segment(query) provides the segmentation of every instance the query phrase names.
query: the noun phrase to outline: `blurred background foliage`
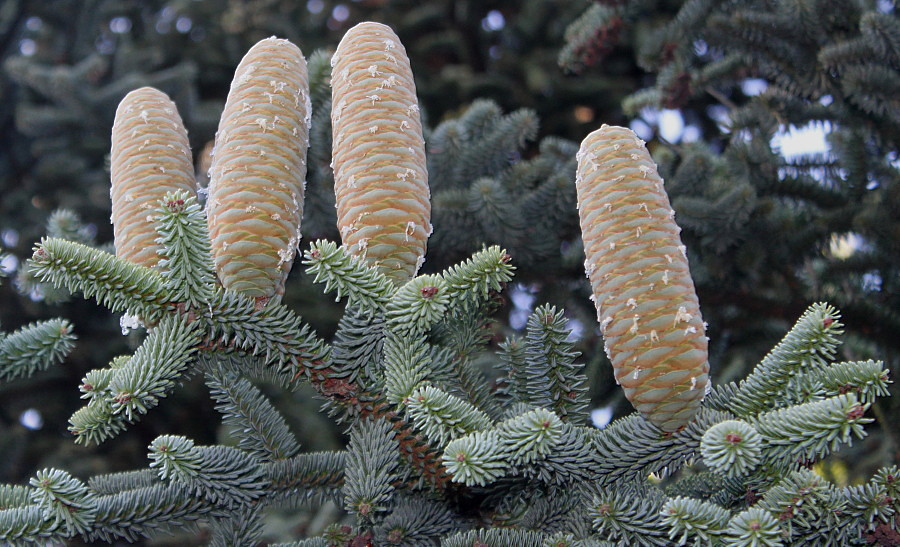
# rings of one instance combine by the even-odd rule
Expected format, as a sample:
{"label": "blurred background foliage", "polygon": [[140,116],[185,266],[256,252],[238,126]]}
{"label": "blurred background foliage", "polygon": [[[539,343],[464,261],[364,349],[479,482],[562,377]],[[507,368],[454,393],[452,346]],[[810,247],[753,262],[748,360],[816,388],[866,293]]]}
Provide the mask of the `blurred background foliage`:
{"label": "blurred background foliage", "polygon": [[[219,436],[219,421],[201,381],[189,382],[151,416],[114,441],[98,447],[75,446],[66,430],[68,416],[79,406],[77,386],[85,372],[134,347],[140,333],[122,334],[118,321],[92,302],[66,298],[32,282],[20,268],[35,241],[49,233],[103,247],[111,241],[108,162],[109,136],[116,104],[128,91],[147,84],[165,91],[176,103],[188,129],[203,186],[208,152],[236,64],[255,41],[273,35],[296,42],[310,61],[315,109],[304,239],[337,238],[330,199],[328,56],[346,30],[358,22],[372,19],[393,26],[409,52],[426,124],[435,224],[425,269],[441,269],[490,241],[509,247],[518,268],[516,283],[505,294],[492,332],[496,344],[522,328],[530,310],[542,301],[564,306],[583,361],[587,363],[598,422],[630,412],[604,356],[584,275],[574,197],[574,154],[581,139],[602,123],[630,126],[651,145],[678,215],[711,340],[711,362],[715,381],[739,379],[783,334],[811,301],[828,300],[844,310],[846,359],[882,359],[900,371],[900,188],[897,157],[900,37],[893,6],[887,2],[817,2],[747,3],[746,10],[699,1],[469,0],[167,0],[7,0],[0,4],[0,243],[8,253],[2,267],[14,278],[0,286],[0,324],[5,332],[37,319],[60,316],[73,321],[80,341],[66,363],[36,377],[0,386],[0,482],[18,482],[43,466],[57,466],[81,475],[145,466],[146,444],[160,433],[178,433],[209,444]],[[875,405],[876,427],[847,460],[846,480],[852,481],[897,458],[900,397]],[[318,412],[320,402],[303,389],[275,398],[308,450],[337,447],[343,434]],[[334,330],[341,311],[295,267],[284,300],[326,337]],[[877,82],[881,95],[868,91]]]}

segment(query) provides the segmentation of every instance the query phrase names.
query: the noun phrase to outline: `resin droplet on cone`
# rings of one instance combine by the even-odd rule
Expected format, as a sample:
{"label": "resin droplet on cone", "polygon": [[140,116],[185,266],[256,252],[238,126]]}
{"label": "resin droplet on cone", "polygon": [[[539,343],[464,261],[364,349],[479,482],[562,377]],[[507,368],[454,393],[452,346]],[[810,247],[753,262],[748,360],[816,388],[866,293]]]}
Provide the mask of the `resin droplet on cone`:
{"label": "resin droplet on cone", "polygon": [[424,259],[427,239],[431,232],[430,203],[424,144],[414,81],[405,50],[394,32],[385,25],[367,22],[352,27],[342,39],[332,60],[332,96],[333,158],[338,225],[343,243],[352,254],[363,257],[399,285],[414,277]]}
{"label": "resin droplet on cone", "polygon": [[144,87],[128,93],[121,101],[116,111],[112,132],[111,155],[111,194],[115,252],[118,257],[145,267],[154,267],[161,259],[158,253],[163,247],[155,242],[157,236],[153,211],[159,206],[159,202],[167,193],[182,190],[193,193],[196,184],[187,133],[175,105],[166,94],[154,88]]}
{"label": "resin droplet on cone", "polygon": [[698,409],[707,389],[709,366],[705,329],[685,252],[663,182],[643,142],[629,129],[604,125],[584,140],[578,153],[577,188],[579,213],[586,256],[585,268],[590,282],[607,353],[628,399],[642,415],[665,431],[676,431],[688,424]]}
{"label": "resin droplet on cone", "polygon": [[268,38],[253,46],[238,65],[219,125],[211,164],[207,213],[215,269],[223,286],[256,298],[280,297],[298,248],[303,205],[310,116],[310,103],[306,62],[299,48],[287,40]]}

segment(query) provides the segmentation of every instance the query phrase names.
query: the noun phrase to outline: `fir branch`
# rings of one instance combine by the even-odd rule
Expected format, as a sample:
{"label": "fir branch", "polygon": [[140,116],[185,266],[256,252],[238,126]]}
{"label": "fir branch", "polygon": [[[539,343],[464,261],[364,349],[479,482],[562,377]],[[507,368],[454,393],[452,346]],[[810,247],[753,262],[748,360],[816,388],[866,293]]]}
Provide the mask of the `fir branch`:
{"label": "fir branch", "polygon": [[702,471],[685,476],[665,487],[665,494],[671,497],[681,496],[698,499],[704,499],[722,507],[733,507],[738,501],[743,502],[746,494],[745,477],[726,477],[718,471]]}
{"label": "fir branch", "polygon": [[564,69],[571,72],[578,73],[597,62],[615,44],[622,21],[620,11],[614,6],[599,4],[593,4],[565,29],[565,44],[558,55],[558,64]]}
{"label": "fir branch", "polygon": [[31,504],[31,497],[32,489],[26,486],[6,484],[0,484],[0,511],[18,507],[22,507]]}
{"label": "fir branch", "polygon": [[255,356],[260,356],[281,375],[309,375],[329,359],[330,348],[312,332],[308,324],[303,323],[302,318],[283,305],[272,302],[261,309],[257,308],[255,300],[232,291],[218,291],[211,307],[203,312],[201,319],[208,329],[210,349],[241,350]]}
{"label": "fir branch", "polygon": [[749,474],[761,462],[761,451],[763,440],[754,427],[748,423],[738,420],[729,420],[717,424],[707,430],[701,440],[701,452],[704,462],[711,468],[726,477],[739,476]]}
{"label": "fir branch", "polygon": [[442,458],[443,464],[452,477],[453,481],[465,484],[469,486],[482,486],[492,483],[506,474],[509,465],[503,452],[503,447],[498,434],[494,429],[486,431],[478,431],[451,441],[444,449]]}
{"label": "fir branch", "polygon": [[553,449],[540,460],[518,467],[523,476],[546,484],[564,487],[592,480],[597,476],[594,467],[594,451],[589,434],[592,430],[576,426],[563,422],[559,439]]}
{"label": "fir branch", "polygon": [[852,437],[861,438],[866,435],[862,425],[874,421],[864,416],[869,405],[859,403],[855,395],[851,393],[837,396],[824,400],[786,408],[759,415],[750,422],[765,440],[766,448],[763,453],[764,462],[776,465],[789,465],[799,462],[814,461],[838,449],[842,443],[852,444]]}
{"label": "fir branch", "polygon": [[304,252],[303,264],[307,267],[306,273],[314,276],[314,283],[325,283],[325,292],[336,292],[336,300],[346,297],[349,305],[371,315],[382,310],[395,290],[394,285],[387,277],[375,268],[371,268],[361,259],[346,252],[345,248],[327,240],[320,240],[311,244],[310,249]]}
{"label": "fir branch", "polygon": [[98,540],[112,543],[119,539],[130,542],[135,542],[142,538],[148,538],[175,528],[194,526],[198,520],[217,513],[215,508],[189,490],[180,485],[172,484],[157,484],[151,486],[98,496],[97,501],[97,511],[93,529],[87,535],[90,540],[94,541]]}
{"label": "fir branch", "polygon": [[723,536],[727,545],[732,545],[738,547],[780,547],[782,543],[781,539],[782,533],[775,518],[763,509],[759,507],[752,507],[733,516],[730,520]]}
{"label": "fir branch", "polygon": [[496,426],[499,438],[503,446],[503,451],[514,465],[531,463],[542,460],[557,446],[562,436],[563,428],[563,421],[553,412],[543,408],[538,408],[502,422]]}
{"label": "fir branch", "polygon": [[683,545],[689,543],[689,538],[698,543],[702,541],[706,544],[711,544],[718,541],[731,516],[728,510],[706,501],[679,496],[668,500],[663,507],[661,523],[669,529],[669,538]]}
{"label": "fir branch", "polygon": [[257,387],[235,373],[218,368],[206,373],[206,382],[210,389],[211,396],[217,403],[216,410],[223,414],[223,422],[239,437],[238,447],[248,452],[255,458],[262,461],[269,461],[288,458],[296,454],[300,447],[284,419]]}
{"label": "fir branch", "polygon": [[38,472],[28,483],[35,488],[32,492],[32,501],[41,507],[44,519],[50,521],[53,528],[60,526],[68,536],[83,533],[90,529],[95,519],[97,510],[97,500],[82,482],[64,471],[56,469],[45,469]]}
{"label": "fir branch", "polygon": [[526,404],[529,396],[524,376],[526,344],[519,337],[512,337],[499,344],[500,350],[498,354],[500,361],[499,367],[504,373],[498,393],[508,398],[510,403],[519,403]]}
{"label": "fir branch", "polygon": [[191,309],[208,306],[213,296],[216,279],[213,269],[209,235],[205,216],[195,197],[189,191],[168,192],[160,202],[160,207],[156,209],[158,238],[157,242],[163,246],[163,257],[158,266],[166,275],[167,288],[172,292],[172,298],[179,302],[183,302]]}
{"label": "fir branch", "polygon": [[69,431],[74,434],[76,443],[87,444],[93,443],[98,444],[115,436],[126,428],[129,423],[124,413],[113,413],[112,404],[104,398],[93,399],[87,406],[76,411],[69,419]]}
{"label": "fir branch", "polygon": [[47,233],[48,237],[62,239],[90,246],[94,246],[95,240],[92,227],[84,224],[79,215],[75,212],[64,208],[54,210],[47,221]]}
{"label": "fir branch", "polygon": [[638,415],[633,414],[615,421],[605,429],[594,434],[593,441],[597,451],[594,458],[598,479],[601,484],[613,484],[623,479],[634,481],[642,480],[651,473],[666,476],[681,467],[684,463],[698,454],[703,433],[713,425],[733,418],[732,414],[701,408],[694,419],[684,430],[671,434],[667,434]]}
{"label": "fir branch", "polygon": [[209,528],[211,537],[208,546],[213,547],[230,547],[238,545],[257,545],[263,533],[263,523],[259,504],[249,507],[242,506],[221,516],[214,516],[209,521]]}
{"label": "fir branch", "polygon": [[268,547],[330,547],[335,544],[323,537],[313,537],[311,538],[303,539],[286,543],[270,543]]}
{"label": "fir branch", "polygon": [[895,507],[900,513],[900,467],[893,465],[879,469],[872,478],[870,482],[884,489],[887,495],[892,498]]}
{"label": "fir branch", "polygon": [[68,321],[61,319],[54,319],[30,324],[11,333],[0,336],[0,384],[21,377],[29,376],[61,361],[73,348],[76,337],[72,332],[73,327]]}
{"label": "fir branch", "polygon": [[839,341],[835,336],[842,333],[842,325],[839,321],[840,316],[836,309],[824,303],[820,303],[812,306],[804,313],[791,330],[782,340],[754,369],[752,373],[740,382],[738,389],[729,405],[729,409],[741,416],[749,416],[771,408],[774,399],[786,384],[788,379],[799,372],[821,367],[834,357]]}
{"label": "fir branch", "polygon": [[512,528],[486,528],[457,533],[443,538],[440,543],[441,547],[545,547],[544,540],[545,536],[539,532]]}
{"label": "fir branch", "polygon": [[126,311],[130,314],[143,317],[146,322],[158,319],[164,311],[170,308],[174,299],[173,294],[168,290],[165,278],[157,272],[128,262],[113,255],[81,244],[53,238],[44,238],[36,248],[29,264],[31,272],[42,282],[65,288],[72,293],[80,292],[86,298],[95,298],[98,302],[114,312]]}
{"label": "fir branch", "polygon": [[379,521],[390,508],[394,490],[393,484],[397,479],[397,445],[391,433],[393,428],[390,423],[384,420],[362,420],[351,428],[343,488],[344,508],[363,522]]}
{"label": "fir branch", "polygon": [[789,385],[784,391],[783,399],[786,404],[795,404],[809,402],[851,392],[855,393],[862,404],[870,404],[878,397],[888,397],[889,372],[880,361],[867,361],[834,363],[825,368],[797,375],[792,378]]}
{"label": "fir branch", "polygon": [[[453,176],[453,174],[458,165],[459,159],[466,144],[467,133],[458,119],[452,119],[441,122],[430,134],[427,145],[427,168],[429,175],[429,182],[434,196],[445,191],[449,188],[459,188],[469,182]],[[477,103],[473,103],[466,112],[471,111]]]}
{"label": "fir branch", "polygon": [[653,495],[625,487],[619,487],[595,492],[588,508],[588,517],[592,519],[592,529],[607,539],[631,545],[668,545],[669,541],[662,523],[663,517],[661,512],[665,498],[659,494]]}
{"label": "fir branch", "polygon": [[78,388],[82,393],[81,399],[88,399],[89,404],[102,401],[107,394],[109,384],[117,369],[112,367],[101,369],[93,369],[87,372]]}
{"label": "fir branch", "polygon": [[336,451],[332,452],[319,452],[299,454],[291,458],[262,464],[262,470],[269,494],[266,498],[266,502],[272,504],[283,504],[300,501],[322,502],[326,499],[337,500],[343,483],[347,460],[347,451]]}
{"label": "fir branch", "polygon": [[874,481],[861,485],[849,486],[843,489],[842,494],[846,500],[846,504],[841,511],[856,521],[855,529],[863,529],[869,527],[876,522],[888,522],[897,512],[895,506],[898,502],[887,493],[883,487]]}
{"label": "fir branch", "polygon": [[468,107],[458,121],[466,139],[470,144],[484,139],[495,126],[502,116],[502,110],[500,106],[493,101],[488,99],[475,99]]}
{"label": "fir branch", "polygon": [[833,486],[824,479],[808,469],[799,469],[788,474],[772,487],[768,489],[756,507],[766,510],[780,522],[784,535],[793,543],[806,543],[835,542],[839,544],[847,544],[856,533],[848,529],[846,520],[842,516],[846,502]]}
{"label": "fir branch", "polygon": [[477,353],[483,351],[492,333],[493,321],[487,317],[498,307],[499,299],[492,299],[481,303],[468,301],[454,307],[452,312],[433,328],[429,339],[438,341],[432,352],[433,381],[447,391],[462,394],[478,408],[484,411],[492,418],[499,418],[502,412],[497,400],[493,395],[491,383],[479,369],[474,361]]}
{"label": "fir branch", "polygon": [[433,499],[424,499],[420,496],[403,496],[395,495],[396,501],[393,509],[375,529],[375,538],[378,544],[406,547],[416,547],[424,545],[435,545],[443,537],[450,534],[457,529],[459,521],[450,505],[441,501]]}
{"label": "fir branch", "polygon": [[219,445],[209,446],[195,446],[192,441],[184,437],[169,435],[165,435],[156,438],[150,445],[151,468],[157,468],[160,476],[164,480],[171,480],[173,484],[181,484],[210,503],[233,509],[240,505],[250,503],[264,494],[265,481],[258,463],[248,454],[238,449]]}
{"label": "fir branch", "polygon": [[385,395],[388,401],[397,406],[403,407],[416,389],[430,376],[431,371],[430,366],[431,360],[428,346],[421,336],[408,336],[389,331],[384,340],[384,385]]}
{"label": "fir branch", "polygon": [[374,389],[382,384],[381,373],[377,366],[381,359],[382,351],[385,335],[385,322],[382,315],[369,316],[363,312],[348,306],[338,325],[332,344],[332,378],[344,378],[350,382],[357,382],[369,389]]}
{"label": "fir branch", "polygon": [[271,383],[285,390],[295,389],[300,385],[289,371],[281,371],[267,364],[265,360],[253,355],[236,351],[202,351],[197,354],[198,369],[205,371],[211,371],[220,369],[243,375],[254,381]]}
{"label": "fir branch", "polygon": [[88,482],[88,487],[93,491],[99,495],[111,495],[120,493],[129,490],[133,490],[141,488],[147,488],[159,484],[159,479],[156,473],[151,469],[142,469],[140,470],[103,474],[91,477]]}
{"label": "fir branch", "polygon": [[314,112],[324,108],[326,104],[331,101],[331,88],[330,84],[331,72],[330,62],[333,52],[326,49],[317,49],[307,58],[307,69],[310,91],[311,107]]}
{"label": "fir branch", "polygon": [[443,446],[451,440],[474,431],[487,428],[491,425],[489,417],[466,400],[453,396],[434,386],[425,385],[414,390],[412,394],[406,401],[408,414],[415,425],[433,442],[439,446]]}
{"label": "fir branch", "polygon": [[461,301],[465,299],[476,299],[485,300],[489,298],[491,291],[501,291],[504,284],[512,279],[514,268],[510,263],[511,257],[498,246],[492,246],[483,249],[465,261],[446,270],[441,275],[447,283],[449,299],[453,302]]}
{"label": "fir branch", "polygon": [[519,207],[513,208],[509,204],[515,202],[511,190],[507,188],[498,180],[492,177],[480,177],[470,184],[467,194],[467,214],[477,221],[484,236],[483,243],[501,243],[528,250],[528,246],[521,246],[517,244],[526,232],[527,223]]}
{"label": "fir branch", "polygon": [[0,510],[0,541],[13,545],[34,543],[38,541],[61,543],[72,535],[62,525],[60,521],[46,518],[45,509],[39,505],[26,505],[19,507]]}
{"label": "fir branch", "polygon": [[471,111],[487,101],[476,101],[460,122],[468,131],[468,145],[463,149],[454,175],[465,181],[472,181],[484,176],[489,176],[509,166],[511,158],[525,146],[526,142],[536,137],[539,123],[536,113],[529,109],[520,109],[504,116],[489,116],[481,128],[477,127],[474,116],[469,115]]}
{"label": "fir branch", "polygon": [[129,422],[133,422],[158,404],[159,399],[166,397],[186,368],[200,341],[198,323],[186,323],[181,317],[169,315],[163,318],[157,326],[151,329],[144,342],[127,364],[116,370],[107,387],[108,400],[114,413],[123,413]]}
{"label": "fir branch", "polygon": [[574,423],[582,422],[586,417],[586,411],[588,403],[586,399],[587,379],[583,372],[583,366],[574,362],[580,353],[572,349],[574,344],[568,340],[569,332],[563,310],[557,311],[554,306],[545,305],[537,308],[530,316],[527,323],[527,333],[525,341],[525,367],[519,371],[521,378],[515,382],[524,386],[527,398],[524,402],[537,407],[545,407],[553,410],[564,420]]}
{"label": "fir branch", "polygon": [[445,315],[450,298],[447,284],[441,276],[427,274],[416,277],[400,287],[387,304],[385,308],[385,316],[389,329],[413,336],[419,335],[427,331]]}

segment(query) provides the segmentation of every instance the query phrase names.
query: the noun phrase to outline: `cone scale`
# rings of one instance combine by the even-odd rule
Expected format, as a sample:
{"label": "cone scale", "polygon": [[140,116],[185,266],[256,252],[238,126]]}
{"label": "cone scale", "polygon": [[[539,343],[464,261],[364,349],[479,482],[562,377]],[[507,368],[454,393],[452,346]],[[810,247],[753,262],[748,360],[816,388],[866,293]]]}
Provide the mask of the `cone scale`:
{"label": "cone scale", "polygon": [[210,180],[207,213],[215,269],[223,286],[261,300],[280,297],[299,245],[306,173],[306,159],[311,111],[306,62],[300,49],[287,40],[267,38],[253,46],[238,65],[219,125],[210,167]]}
{"label": "cone scale", "polygon": [[112,216],[116,256],[145,267],[155,267],[161,258],[158,252],[163,248],[158,243],[153,211],[167,193],[182,190],[194,192],[195,180],[190,148],[186,131],[175,105],[166,94],[154,88],[144,87],[128,93],[118,105],[112,130],[111,145],[111,188]]}
{"label": "cone scale", "polygon": [[576,181],[579,213],[586,256],[585,269],[590,282],[607,355],[613,364],[615,377],[633,406],[647,419],[667,432],[677,431],[688,424],[698,409],[707,389],[709,366],[705,328],[685,252],[663,182],[643,142],[629,129],[604,125],[586,137],[580,148]]}
{"label": "cone scale", "polygon": [[350,29],[342,39],[332,59],[332,94],[333,162],[338,225],[343,243],[350,253],[364,258],[399,285],[414,277],[424,259],[427,239],[431,232],[430,215],[430,195],[428,186],[424,144],[414,81],[405,50],[395,33],[385,25],[366,21]]}

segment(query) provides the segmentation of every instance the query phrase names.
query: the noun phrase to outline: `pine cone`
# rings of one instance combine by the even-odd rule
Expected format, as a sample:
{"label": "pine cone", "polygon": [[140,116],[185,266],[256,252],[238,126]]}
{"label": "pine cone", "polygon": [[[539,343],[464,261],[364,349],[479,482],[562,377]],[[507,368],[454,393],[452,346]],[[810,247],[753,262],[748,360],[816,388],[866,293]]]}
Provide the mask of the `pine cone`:
{"label": "pine cone", "polygon": [[706,392],[708,381],[707,338],[685,252],[663,182],[643,142],[629,129],[604,125],[585,139],[578,154],[577,188],[580,219],[586,256],[586,272],[590,280],[607,354],[614,367],[616,380],[624,389],[627,398],[643,416],[665,431],[676,431],[690,422]]}
{"label": "pine cone", "polygon": [[259,299],[280,298],[284,291],[284,282],[290,270],[299,245],[306,173],[306,158],[311,110],[306,62],[300,49],[287,40],[268,38],[259,42],[249,50],[237,67],[220,121],[211,165],[207,213],[215,269],[223,286]]}
{"label": "pine cone", "polygon": [[423,137],[413,77],[404,47],[390,27],[366,21],[350,29],[342,39],[332,59],[332,94],[333,162],[338,223],[343,243],[352,254],[363,257],[399,285],[414,277],[424,259],[427,239],[431,232],[430,215],[431,211]]}
{"label": "pine cone", "polygon": [[148,87],[144,87],[128,93],[118,105],[112,130],[111,163],[111,181],[112,221],[114,229],[114,243],[117,256],[141,266],[155,267],[161,258],[158,253],[163,247],[156,242],[157,236],[153,213],[166,193],[181,190],[194,192],[195,180],[187,133],[175,105],[164,92]]}

